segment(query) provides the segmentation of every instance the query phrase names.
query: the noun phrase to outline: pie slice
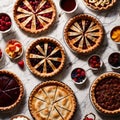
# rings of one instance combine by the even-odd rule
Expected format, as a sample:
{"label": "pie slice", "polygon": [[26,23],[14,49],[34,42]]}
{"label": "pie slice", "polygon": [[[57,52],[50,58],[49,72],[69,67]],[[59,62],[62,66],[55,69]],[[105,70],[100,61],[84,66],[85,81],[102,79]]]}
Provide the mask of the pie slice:
{"label": "pie slice", "polygon": [[95,18],[89,15],[85,14],[80,14],[82,15],[78,15],[70,19],[67,23],[64,30],[64,36],[65,40],[68,45],[73,51],[78,53],[81,54],[85,54],[90,53],[100,46],[100,42],[101,43],[103,39],[103,35],[104,31],[102,26],[100,22]]}
{"label": "pie slice", "polygon": [[7,111],[12,109],[16,107],[21,101],[23,97],[24,91],[23,85],[20,79],[13,73],[9,71],[5,70],[0,70],[0,111]]}
{"label": "pie slice", "polygon": [[17,0],[16,4],[15,2],[14,11],[14,18],[16,22],[19,26],[22,29],[27,32],[32,33],[40,33],[46,30],[52,25],[55,20],[56,16],[56,9],[54,4],[52,0]]}
{"label": "pie slice", "polygon": [[[33,90],[29,98],[29,108],[30,112],[34,119],[39,120],[70,120],[74,114],[76,107],[76,99],[73,92],[68,86],[61,82],[55,81],[46,81],[36,86]],[[47,97],[43,97],[44,95],[45,93]],[[58,93],[61,92],[62,94]],[[38,92],[41,91],[43,92]]]}
{"label": "pie slice", "polygon": [[107,10],[113,6],[117,1],[118,0],[83,0],[87,6],[95,10],[99,10],[99,11],[103,10]]}
{"label": "pie slice", "polygon": [[120,114],[120,74],[118,73],[112,72],[108,72],[110,73],[105,73],[99,76],[93,83],[91,87],[90,93],[91,97],[91,100],[96,109],[101,112],[105,114],[112,115]]}
{"label": "pie slice", "polygon": [[50,77],[58,73],[63,68],[65,60],[65,53],[63,48],[62,45],[59,44],[55,39],[47,37],[41,37],[41,38],[31,43],[31,44],[28,48],[26,54],[26,62],[28,66],[28,67],[32,73],[40,77]]}

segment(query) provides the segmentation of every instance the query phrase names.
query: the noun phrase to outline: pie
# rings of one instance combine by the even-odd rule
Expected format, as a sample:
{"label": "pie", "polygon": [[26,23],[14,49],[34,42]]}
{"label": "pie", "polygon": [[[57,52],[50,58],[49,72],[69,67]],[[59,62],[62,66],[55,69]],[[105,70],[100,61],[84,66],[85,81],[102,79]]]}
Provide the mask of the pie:
{"label": "pie", "polygon": [[113,6],[117,1],[118,0],[84,0],[85,4],[89,7],[95,10],[101,10],[99,11],[103,10],[107,10]]}
{"label": "pie", "polygon": [[89,15],[85,14],[81,14],[79,15],[78,15],[70,19],[67,23],[64,30],[64,36],[65,40],[68,45],[73,51],[78,53],[81,54],[85,54],[90,53],[94,50],[99,47],[101,42],[102,42],[103,38],[103,35],[104,31],[102,26],[100,22],[95,18]]}
{"label": "pie", "polygon": [[32,33],[40,33],[46,30],[52,25],[55,20],[56,16],[56,9],[54,4],[52,0],[17,0],[16,4],[15,2],[14,11],[14,18],[16,22],[19,26],[22,29],[27,32]]}
{"label": "pie", "polygon": [[20,114],[21,115],[16,115],[11,118],[10,120],[31,120],[29,118],[24,115]]}
{"label": "pie", "polygon": [[63,48],[61,44],[56,41],[55,39],[48,37],[42,37],[38,39],[37,40],[32,42],[29,46],[26,52],[26,62],[28,67],[32,73],[40,77],[50,77],[56,74],[61,71],[63,67],[65,62],[65,53]]}
{"label": "pie", "polygon": [[65,84],[61,82],[50,80],[52,81],[47,81],[40,84],[35,87],[34,89],[31,93],[29,100],[29,108],[30,112],[35,120],[70,120],[73,116],[76,109],[76,100],[73,91]]}
{"label": "pie", "polygon": [[10,110],[17,106],[20,102],[22,99],[24,90],[23,85],[20,79],[13,73],[9,71],[5,70],[0,70],[0,111],[5,111]]}
{"label": "pie", "polygon": [[112,72],[108,72],[110,73],[105,73],[99,76],[93,83],[91,87],[90,94],[91,92],[91,100],[96,109],[101,112],[107,114],[112,115],[119,114],[120,112],[120,74],[118,73]]}

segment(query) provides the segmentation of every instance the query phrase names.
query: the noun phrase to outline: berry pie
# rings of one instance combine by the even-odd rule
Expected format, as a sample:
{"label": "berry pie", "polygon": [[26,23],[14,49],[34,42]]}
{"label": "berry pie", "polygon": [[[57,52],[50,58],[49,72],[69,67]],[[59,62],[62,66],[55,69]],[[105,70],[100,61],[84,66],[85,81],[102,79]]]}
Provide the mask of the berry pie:
{"label": "berry pie", "polygon": [[79,53],[86,54],[91,52],[100,46],[100,42],[101,43],[103,39],[103,35],[104,31],[102,26],[100,22],[95,18],[89,15],[85,14],[80,14],[82,15],[78,15],[70,19],[67,23],[64,30],[64,37],[66,42],[71,49],[75,52]]}
{"label": "berry pie", "polygon": [[1,70],[0,73],[0,111],[5,111],[10,110],[17,106],[19,104],[22,99],[24,91],[23,85],[20,79],[13,73],[6,70]]}
{"label": "berry pie", "polygon": [[34,33],[39,33],[44,31],[48,29],[52,24],[55,20],[56,16],[56,9],[54,4],[52,0],[17,0],[17,1],[14,7],[14,18],[16,22],[19,26],[22,29],[27,32]]}
{"label": "berry pie", "polygon": [[101,112],[107,114],[112,115],[119,114],[120,112],[120,74],[118,73],[112,72],[108,72],[110,73],[105,73],[98,77],[93,83],[91,87],[91,91],[90,89],[91,95],[91,100],[96,109]]}
{"label": "berry pie", "polygon": [[72,90],[65,84],[61,82],[55,81],[46,81],[48,82],[44,82],[36,86],[31,93],[29,100],[29,108],[30,112],[35,120],[71,120],[71,119],[73,116],[76,109],[76,99]]}
{"label": "berry pie", "polygon": [[112,7],[117,1],[118,0],[84,0],[85,4],[89,7],[95,10],[106,10]]}
{"label": "berry pie", "polygon": [[26,62],[28,67],[32,73],[40,77],[50,77],[56,74],[63,68],[65,61],[65,53],[63,48],[61,44],[60,46],[60,42],[59,44],[55,39],[48,37],[42,37],[37,40],[31,43],[27,50],[26,55]]}

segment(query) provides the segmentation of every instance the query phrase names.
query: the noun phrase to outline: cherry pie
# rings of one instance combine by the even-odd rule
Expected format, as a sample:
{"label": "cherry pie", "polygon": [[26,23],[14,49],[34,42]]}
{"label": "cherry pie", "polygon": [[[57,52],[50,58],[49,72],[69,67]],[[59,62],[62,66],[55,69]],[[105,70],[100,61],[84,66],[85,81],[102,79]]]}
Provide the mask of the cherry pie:
{"label": "cherry pie", "polygon": [[110,73],[105,73],[98,77],[93,83],[91,87],[91,91],[90,89],[91,95],[91,100],[96,109],[101,112],[106,114],[113,115],[120,113],[120,74],[118,73],[112,72],[108,72]]}
{"label": "cherry pie", "polygon": [[37,40],[31,43],[31,44],[28,48],[26,54],[26,62],[31,72],[36,75],[40,77],[50,77],[56,74],[63,68],[65,60],[65,53],[63,48],[55,39],[48,37],[42,37]]}
{"label": "cherry pie", "polygon": [[96,49],[98,46],[99,48],[101,41],[102,43],[103,37],[103,28],[101,24],[98,20],[91,16],[86,14],[80,14],[82,15],[78,15],[70,19],[67,23],[64,30],[64,34],[65,40],[69,46],[74,52],[86,54],[87,53],[89,53]]}
{"label": "cherry pie", "polygon": [[35,120],[71,120],[72,116],[73,116],[76,109],[76,100],[73,92],[68,86],[61,82],[55,81],[46,81],[48,82],[44,82],[36,86],[32,92],[29,99],[29,108],[30,112]]}
{"label": "cherry pie", "polygon": [[28,32],[33,33],[39,33],[48,29],[54,21],[56,16],[56,9],[54,4],[52,0],[17,0],[17,1],[14,7],[14,17],[16,22],[19,26],[22,29]]}

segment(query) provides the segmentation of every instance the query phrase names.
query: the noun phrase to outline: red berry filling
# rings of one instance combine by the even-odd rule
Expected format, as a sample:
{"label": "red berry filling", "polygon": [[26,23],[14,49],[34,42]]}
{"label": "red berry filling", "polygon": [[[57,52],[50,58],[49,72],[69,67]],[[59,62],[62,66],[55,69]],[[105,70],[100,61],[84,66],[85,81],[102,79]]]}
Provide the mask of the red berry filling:
{"label": "red berry filling", "polygon": [[2,50],[0,48],[0,60],[2,57]]}
{"label": "red berry filling", "polygon": [[101,61],[99,56],[95,55],[91,57],[90,58],[88,61],[88,62],[90,66],[90,67],[95,68],[100,68],[101,64]]}
{"label": "red berry filling", "polygon": [[120,53],[114,52],[116,53],[112,53],[109,57],[108,61],[112,66],[116,67],[120,66]]}
{"label": "red berry filling", "polygon": [[71,78],[76,82],[83,82],[84,78],[85,80],[86,75],[85,70],[84,70],[81,68],[77,68],[73,70],[71,74]]}
{"label": "red berry filling", "polygon": [[11,19],[10,18],[7,14],[3,13],[1,14],[0,15],[0,31],[4,31],[8,30],[11,26],[12,22],[11,24]]}

